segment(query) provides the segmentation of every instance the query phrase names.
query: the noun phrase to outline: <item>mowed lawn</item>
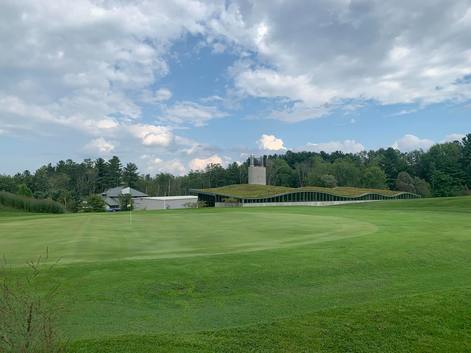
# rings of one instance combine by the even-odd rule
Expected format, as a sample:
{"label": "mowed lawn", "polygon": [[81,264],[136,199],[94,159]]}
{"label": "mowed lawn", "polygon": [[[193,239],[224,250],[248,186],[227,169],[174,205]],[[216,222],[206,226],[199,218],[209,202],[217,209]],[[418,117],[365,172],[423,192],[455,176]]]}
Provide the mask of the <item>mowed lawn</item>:
{"label": "mowed lawn", "polygon": [[70,352],[219,352],[471,352],[471,197],[458,198],[393,201],[319,208],[299,207],[283,208],[214,209],[143,212],[109,214],[31,215],[0,210],[0,254],[5,256],[15,272],[25,271],[25,263],[48,251],[50,263],[60,257],[59,265],[49,272],[43,286],[61,285],[59,300],[64,308],[59,327],[70,342]]}

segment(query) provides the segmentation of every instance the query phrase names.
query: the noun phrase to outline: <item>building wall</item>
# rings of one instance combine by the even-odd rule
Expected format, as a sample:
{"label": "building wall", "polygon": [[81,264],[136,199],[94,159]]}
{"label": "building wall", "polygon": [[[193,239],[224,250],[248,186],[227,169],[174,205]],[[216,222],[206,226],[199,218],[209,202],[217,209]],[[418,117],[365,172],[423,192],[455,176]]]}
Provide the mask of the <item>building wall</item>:
{"label": "building wall", "polygon": [[187,203],[197,203],[197,198],[193,197],[177,199],[170,200],[166,200],[151,198],[138,198],[134,199],[134,209],[139,210],[151,210],[174,209],[178,209],[187,208]]}
{"label": "building wall", "polygon": [[355,201],[319,201],[321,202],[314,201],[308,202],[310,201],[301,202],[303,201],[295,202],[270,202],[248,203],[243,203],[245,204],[240,203],[236,205],[232,203],[228,204],[223,202],[216,202],[214,206],[219,208],[232,207],[261,207],[284,206],[318,206],[316,207],[325,206],[329,206],[346,204],[370,202],[379,201],[379,200],[359,200]]}
{"label": "building wall", "polygon": [[356,201],[314,201],[308,202],[310,201],[300,202],[272,202],[250,203],[246,203],[240,205],[243,207],[260,207],[283,206],[328,206],[348,204],[369,202],[380,201],[378,200],[358,200]]}
{"label": "building wall", "polygon": [[249,166],[248,171],[248,184],[266,185],[266,168],[262,166]]}

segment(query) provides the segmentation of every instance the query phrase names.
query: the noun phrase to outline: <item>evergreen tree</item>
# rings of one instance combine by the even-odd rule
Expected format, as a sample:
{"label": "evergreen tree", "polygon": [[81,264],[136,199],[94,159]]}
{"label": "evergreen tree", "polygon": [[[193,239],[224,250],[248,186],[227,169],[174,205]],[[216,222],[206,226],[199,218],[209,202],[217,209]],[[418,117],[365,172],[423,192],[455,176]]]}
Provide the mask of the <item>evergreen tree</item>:
{"label": "evergreen tree", "polygon": [[132,188],[136,188],[137,185],[139,180],[138,167],[133,163],[129,163],[123,168],[122,177],[123,183],[127,186],[131,187]]}
{"label": "evergreen tree", "polygon": [[392,148],[385,149],[387,150],[381,149],[379,152],[381,155],[380,167],[382,168],[386,176],[386,181],[387,185],[390,189],[394,189],[396,180],[399,173],[400,172],[406,169],[406,163],[401,159],[401,155],[399,151]]}
{"label": "evergreen tree", "polygon": [[461,167],[464,173],[464,177],[465,185],[466,183],[468,189],[471,189],[471,134],[466,135],[462,140],[462,155],[460,161]]}
{"label": "evergreen tree", "polygon": [[107,178],[107,165],[106,161],[102,158],[98,158],[95,162],[96,178],[96,184],[95,191],[101,193],[106,190],[109,186]]}
{"label": "evergreen tree", "polygon": [[108,162],[106,166],[106,186],[107,188],[119,186],[121,182],[122,170],[122,166],[120,160],[117,156],[113,156]]}

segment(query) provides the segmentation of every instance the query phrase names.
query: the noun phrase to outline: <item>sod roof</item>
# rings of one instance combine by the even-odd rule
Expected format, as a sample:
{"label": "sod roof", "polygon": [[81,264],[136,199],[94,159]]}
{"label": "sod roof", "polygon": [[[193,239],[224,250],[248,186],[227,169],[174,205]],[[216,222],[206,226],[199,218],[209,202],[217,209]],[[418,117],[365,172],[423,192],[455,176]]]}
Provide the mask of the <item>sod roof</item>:
{"label": "sod roof", "polygon": [[352,197],[357,197],[366,194],[377,194],[387,196],[395,196],[403,193],[404,192],[379,189],[356,188],[352,187],[338,187],[332,188],[309,186],[299,188],[295,188],[280,186],[263,185],[238,184],[232,185],[215,188],[201,189],[195,189],[194,192],[200,192],[240,198],[258,198],[269,197],[299,191],[307,191],[320,192],[337,196]]}

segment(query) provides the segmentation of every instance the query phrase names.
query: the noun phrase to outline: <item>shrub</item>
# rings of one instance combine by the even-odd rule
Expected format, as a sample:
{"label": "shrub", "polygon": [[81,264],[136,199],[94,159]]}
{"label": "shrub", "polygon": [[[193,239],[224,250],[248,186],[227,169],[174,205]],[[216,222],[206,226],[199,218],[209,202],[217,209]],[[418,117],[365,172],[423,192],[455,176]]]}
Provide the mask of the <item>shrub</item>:
{"label": "shrub", "polygon": [[28,197],[32,197],[33,195],[33,194],[30,188],[25,184],[19,184],[17,188],[17,194],[20,195]]}
{"label": "shrub", "polygon": [[196,202],[188,202],[183,205],[186,208],[198,208],[198,201]]}
{"label": "shrub", "polygon": [[43,281],[40,260],[30,263],[29,271],[20,275],[14,274],[12,270],[5,270],[5,266],[0,267],[0,277],[3,281],[0,285],[0,353],[60,353],[65,352],[65,346],[59,339],[55,324],[58,316],[58,309],[55,305],[56,300],[57,286],[52,286],[48,289],[39,288],[38,284]]}
{"label": "shrub", "polygon": [[8,192],[0,191],[0,204],[5,206],[21,210],[28,212],[45,213],[65,213],[65,207],[59,203],[49,199],[35,199],[24,196],[18,195],[13,194]]}
{"label": "shrub", "polygon": [[197,208],[203,208],[208,207],[208,203],[204,201],[197,201]]}
{"label": "shrub", "polygon": [[90,212],[101,212],[105,211],[105,203],[103,199],[100,195],[92,195],[88,197],[86,201],[87,209],[83,211]]}
{"label": "shrub", "polygon": [[334,175],[326,174],[320,177],[320,186],[331,188],[332,188],[337,186],[337,180]]}

